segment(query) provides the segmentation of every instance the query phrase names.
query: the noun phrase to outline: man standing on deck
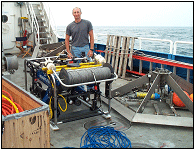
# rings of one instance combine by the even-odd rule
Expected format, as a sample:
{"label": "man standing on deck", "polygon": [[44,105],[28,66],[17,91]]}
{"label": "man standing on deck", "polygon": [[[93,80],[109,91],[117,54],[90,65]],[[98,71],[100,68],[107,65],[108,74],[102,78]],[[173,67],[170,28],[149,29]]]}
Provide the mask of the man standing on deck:
{"label": "man standing on deck", "polygon": [[[76,57],[80,58],[83,51],[85,54],[87,54],[87,58],[91,61],[91,57],[93,56],[94,44],[93,27],[90,21],[82,19],[81,20],[81,15],[82,13],[80,8],[76,7],[75,7],[72,12],[73,15],[75,20],[67,26],[66,31],[66,37],[65,41],[66,49],[68,53],[68,58]],[[72,39],[71,46],[72,44],[71,53],[69,47],[69,42],[70,36],[72,36]],[[88,37],[90,36],[90,49],[89,46],[89,41]]]}

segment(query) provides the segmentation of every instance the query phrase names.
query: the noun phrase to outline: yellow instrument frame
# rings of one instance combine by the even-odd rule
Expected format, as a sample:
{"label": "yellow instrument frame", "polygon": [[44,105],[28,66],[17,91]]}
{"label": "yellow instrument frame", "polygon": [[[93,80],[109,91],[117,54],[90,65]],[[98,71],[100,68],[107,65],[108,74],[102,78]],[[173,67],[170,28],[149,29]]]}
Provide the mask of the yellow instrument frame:
{"label": "yellow instrument frame", "polygon": [[[80,63],[80,67],[70,67],[66,65],[56,66],[56,72],[60,71],[62,68],[67,69],[73,69],[71,70],[76,69],[81,69],[85,68],[98,67],[103,65],[101,64],[95,64],[95,62],[91,62],[87,63]],[[47,67],[43,67],[42,69],[43,71],[47,71],[47,74],[51,74],[54,72],[52,70],[48,70]]]}

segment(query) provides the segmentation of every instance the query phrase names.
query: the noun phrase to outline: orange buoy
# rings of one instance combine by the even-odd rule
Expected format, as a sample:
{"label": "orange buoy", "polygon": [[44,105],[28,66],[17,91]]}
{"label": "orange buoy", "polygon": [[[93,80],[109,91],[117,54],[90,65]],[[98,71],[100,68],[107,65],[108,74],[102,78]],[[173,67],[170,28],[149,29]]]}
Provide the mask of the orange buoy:
{"label": "orange buoy", "polygon": [[193,94],[194,93],[190,94],[190,98],[193,102]]}
{"label": "orange buoy", "polygon": [[[185,107],[185,105],[174,91],[173,95],[173,99],[172,99],[174,104],[179,107]],[[190,97],[188,93],[185,91],[184,91],[187,96]]]}

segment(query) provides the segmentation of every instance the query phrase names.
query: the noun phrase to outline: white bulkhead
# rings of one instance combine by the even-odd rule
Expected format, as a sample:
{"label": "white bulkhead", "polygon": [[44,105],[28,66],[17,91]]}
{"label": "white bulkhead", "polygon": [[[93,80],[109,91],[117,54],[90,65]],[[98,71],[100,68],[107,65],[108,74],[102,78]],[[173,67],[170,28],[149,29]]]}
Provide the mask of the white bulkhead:
{"label": "white bulkhead", "polygon": [[18,53],[19,51],[19,49],[15,47],[16,37],[23,37],[23,31],[26,29],[29,34],[31,31],[31,29],[28,22],[23,19],[20,18],[23,17],[27,17],[27,12],[23,2],[2,2],[2,40],[3,48],[5,53]]}

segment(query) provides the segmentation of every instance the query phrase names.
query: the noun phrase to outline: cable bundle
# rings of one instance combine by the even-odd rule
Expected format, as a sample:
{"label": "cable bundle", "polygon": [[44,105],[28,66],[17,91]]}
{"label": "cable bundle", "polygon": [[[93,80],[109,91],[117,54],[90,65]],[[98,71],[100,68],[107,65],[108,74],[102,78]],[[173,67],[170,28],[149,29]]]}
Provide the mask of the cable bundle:
{"label": "cable bundle", "polygon": [[[80,148],[131,148],[131,143],[129,139],[127,138],[125,133],[116,130],[112,127],[108,126],[95,126],[91,127],[84,133],[84,134],[81,139]],[[83,142],[83,147],[82,144],[82,139],[84,139]]]}
{"label": "cable bundle", "polygon": [[6,96],[2,94],[2,113],[4,116],[8,116],[7,115],[21,112],[25,111],[23,109],[18,103],[14,102],[12,96],[7,92],[3,90],[2,91],[3,93],[8,95],[9,97],[9,98]]}
{"label": "cable bundle", "polygon": [[110,68],[106,67],[98,67],[94,68],[89,68],[73,70],[64,70],[66,69],[62,68],[59,74],[60,79],[62,79],[63,83],[67,84],[69,85],[82,83],[96,81],[107,79],[110,79],[111,77],[111,72]]}

